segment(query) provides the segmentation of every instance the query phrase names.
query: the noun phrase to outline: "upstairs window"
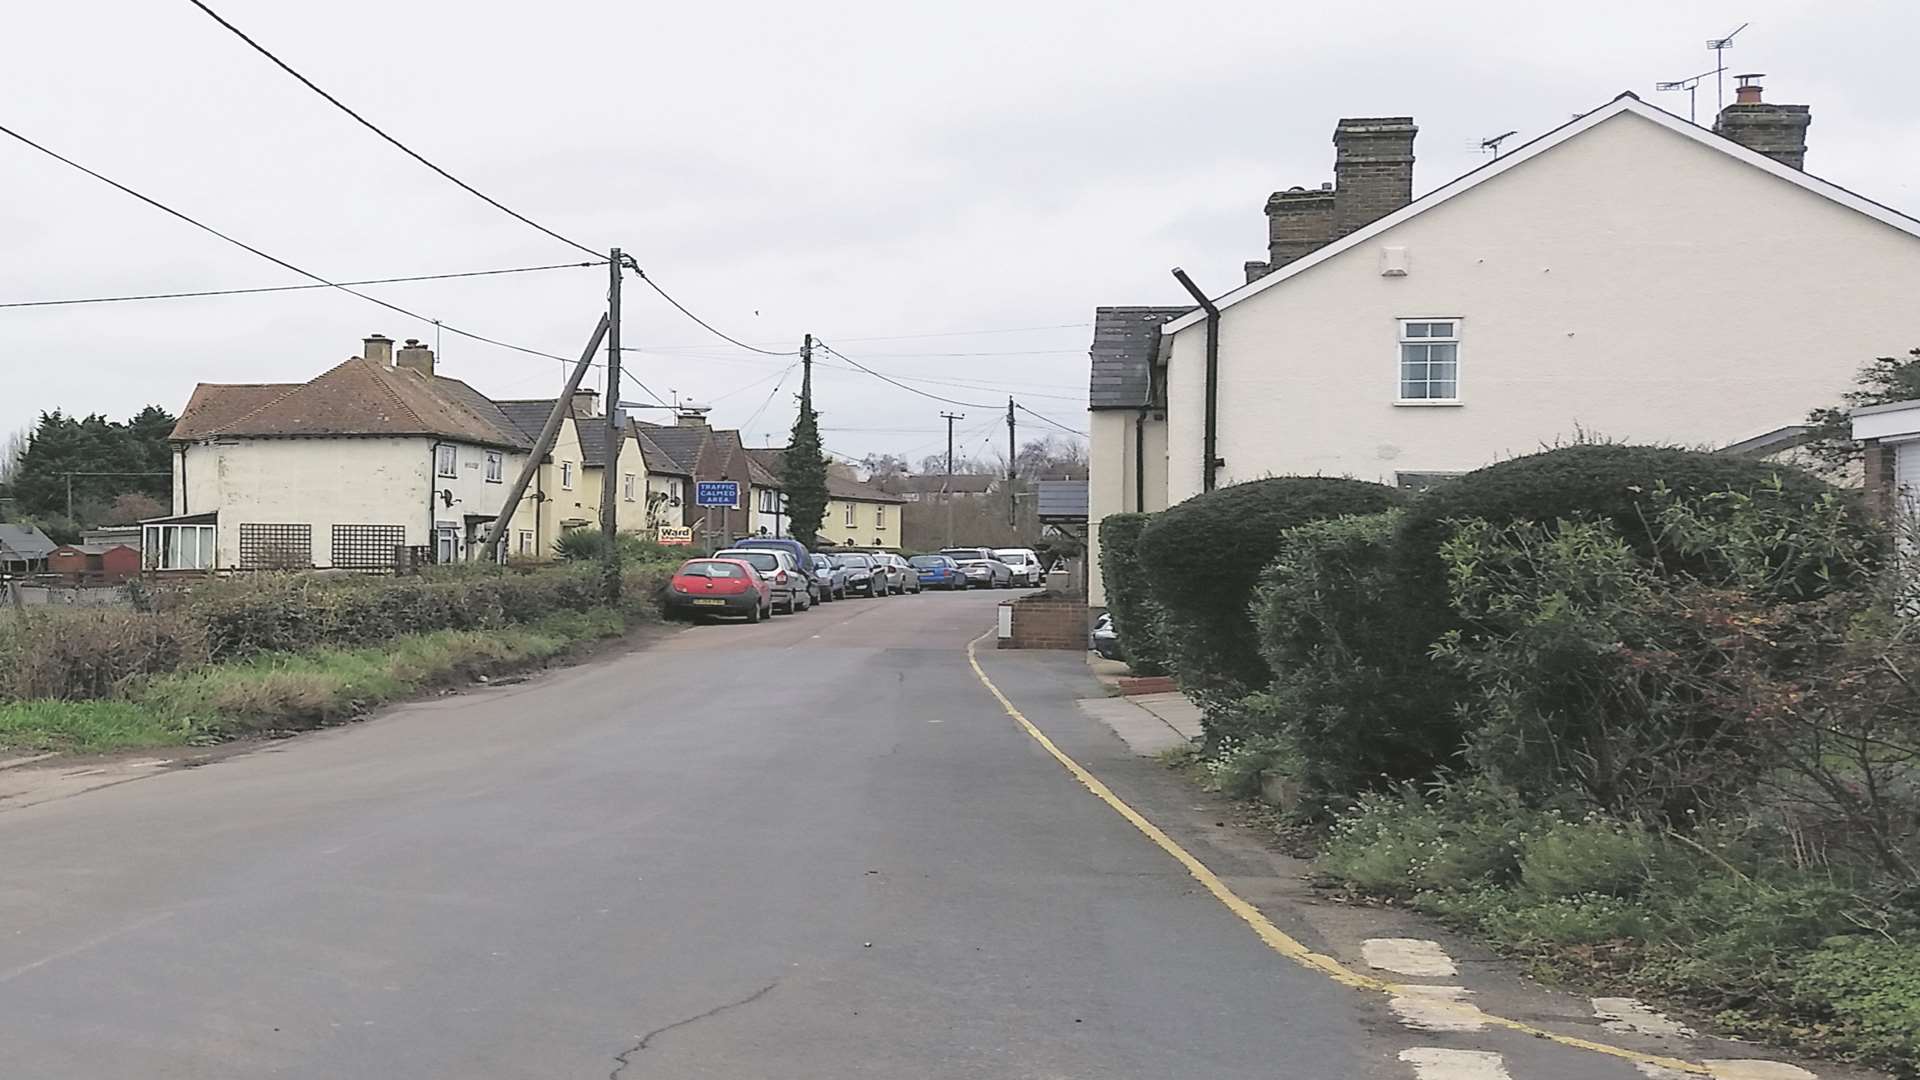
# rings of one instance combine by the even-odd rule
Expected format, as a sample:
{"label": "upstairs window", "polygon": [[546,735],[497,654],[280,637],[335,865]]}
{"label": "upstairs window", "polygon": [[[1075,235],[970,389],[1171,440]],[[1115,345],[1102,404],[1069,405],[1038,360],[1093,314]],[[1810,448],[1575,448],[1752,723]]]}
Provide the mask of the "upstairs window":
{"label": "upstairs window", "polygon": [[876,528],[886,528],[886,507],[878,504],[875,508],[875,524]]}
{"label": "upstairs window", "polygon": [[[856,509],[853,503],[847,503],[844,508],[844,514],[843,521],[845,526],[853,528],[856,524]],[[848,543],[852,543],[855,541],[849,540]]]}
{"label": "upstairs window", "polygon": [[1399,399],[1401,403],[1457,403],[1459,399],[1459,321],[1452,319],[1401,320],[1399,346]]}
{"label": "upstairs window", "polygon": [[623,475],[623,502],[636,502],[636,488],[637,476],[631,472]]}
{"label": "upstairs window", "polygon": [[570,461],[561,461],[561,486],[563,490],[571,490],[574,485],[574,464]]}
{"label": "upstairs window", "polygon": [[457,450],[455,446],[441,443],[436,449],[436,474],[441,477],[457,477]]}
{"label": "upstairs window", "polygon": [[502,452],[494,451],[488,451],[486,457],[485,481],[491,483],[503,483],[503,475],[504,457]]}

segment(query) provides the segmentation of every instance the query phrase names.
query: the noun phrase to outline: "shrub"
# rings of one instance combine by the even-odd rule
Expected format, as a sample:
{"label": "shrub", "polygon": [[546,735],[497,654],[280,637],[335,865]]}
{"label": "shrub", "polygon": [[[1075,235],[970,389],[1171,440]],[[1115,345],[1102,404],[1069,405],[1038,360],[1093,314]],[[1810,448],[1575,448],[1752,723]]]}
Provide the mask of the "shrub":
{"label": "shrub", "polygon": [[[566,530],[555,541],[553,555],[563,561],[590,561],[604,558],[606,547],[605,535],[596,527],[580,527]],[[615,541],[620,560],[628,562],[677,562],[682,556],[673,549],[630,533],[621,533]]]}
{"label": "shrub", "polygon": [[1408,637],[1392,572],[1392,542],[1401,512],[1396,510],[1379,514],[1333,518],[1285,530],[1274,561],[1263,574],[1253,607],[1260,649],[1274,677],[1268,692],[1247,703],[1260,731],[1286,732],[1299,747],[1309,795],[1334,796],[1351,794],[1384,779],[1405,780],[1430,774],[1459,750],[1459,725],[1445,701],[1435,701],[1433,669],[1424,643]]}
{"label": "shrub", "polygon": [[1144,675],[1161,674],[1167,670],[1165,648],[1161,638],[1161,613],[1151,594],[1146,577],[1137,557],[1137,539],[1151,518],[1145,513],[1121,513],[1107,516],[1100,523],[1100,567],[1107,598],[1107,607],[1126,659],[1134,673]]}
{"label": "shrub", "polygon": [[1136,549],[1154,599],[1168,611],[1177,639],[1174,664],[1184,686],[1231,695],[1265,686],[1271,674],[1261,656],[1248,608],[1261,573],[1278,552],[1286,529],[1324,518],[1382,512],[1403,498],[1397,490],[1366,481],[1313,477],[1278,477],[1238,484],[1196,496],[1158,514],[1141,530]]}
{"label": "shrub", "polygon": [[135,679],[199,665],[207,659],[209,642],[197,621],[180,615],[153,615],[119,610],[40,610],[0,614],[0,701],[32,699],[88,700],[112,696]]}
{"label": "shrub", "polygon": [[1510,885],[1517,876],[1522,846],[1530,833],[1544,830],[1552,818],[1526,808],[1515,795],[1479,781],[1438,786],[1428,799],[1409,784],[1392,793],[1367,793],[1334,825],[1319,864],[1321,870],[1342,881],[1370,891],[1402,896],[1421,891],[1464,891]]}

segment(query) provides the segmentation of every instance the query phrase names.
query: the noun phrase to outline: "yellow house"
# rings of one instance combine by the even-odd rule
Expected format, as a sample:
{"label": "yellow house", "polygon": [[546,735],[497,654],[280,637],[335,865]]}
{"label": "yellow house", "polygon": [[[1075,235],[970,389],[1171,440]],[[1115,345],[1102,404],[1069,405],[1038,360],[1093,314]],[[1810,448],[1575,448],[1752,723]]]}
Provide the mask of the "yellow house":
{"label": "yellow house", "polygon": [[872,484],[828,475],[829,502],[818,535],[840,546],[899,550],[901,546],[901,508],[906,500],[899,496],[883,491]]}
{"label": "yellow house", "polygon": [[[599,527],[609,430],[605,416],[598,410],[598,394],[583,390],[574,396],[572,413],[561,426],[550,451],[538,469],[511,522],[507,550],[510,558],[545,559],[553,557],[555,542],[569,529]],[[639,532],[649,527],[648,494],[651,488],[646,456],[630,423],[625,426],[616,474],[616,519],[618,532]],[[553,406],[553,399],[498,402],[500,407],[532,440],[537,437]]]}

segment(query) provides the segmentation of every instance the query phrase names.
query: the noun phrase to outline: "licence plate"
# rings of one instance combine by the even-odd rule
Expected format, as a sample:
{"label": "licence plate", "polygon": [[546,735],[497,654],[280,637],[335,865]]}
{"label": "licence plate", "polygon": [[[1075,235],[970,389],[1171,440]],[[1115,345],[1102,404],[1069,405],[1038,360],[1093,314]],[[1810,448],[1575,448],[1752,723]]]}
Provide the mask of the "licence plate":
{"label": "licence plate", "polygon": [[712,598],[696,598],[691,601],[692,604],[699,606],[725,606],[726,601],[722,599]]}

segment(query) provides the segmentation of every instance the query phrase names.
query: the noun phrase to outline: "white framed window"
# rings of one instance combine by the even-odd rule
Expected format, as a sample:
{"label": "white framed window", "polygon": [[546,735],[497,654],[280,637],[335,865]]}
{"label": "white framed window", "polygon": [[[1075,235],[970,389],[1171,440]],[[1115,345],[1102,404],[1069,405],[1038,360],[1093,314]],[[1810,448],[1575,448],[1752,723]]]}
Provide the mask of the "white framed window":
{"label": "white framed window", "polygon": [[456,529],[443,527],[436,530],[436,562],[440,564],[450,564],[457,560],[458,546],[458,533]]}
{"label": "white framed window", "polygon": [[561,461],[561,486],[563,490],[572,490],[574,483],[574,466],[572,461]]}
{"label": "white framed window", "polygon": [[758,495],[759,511],[765,514],[775,514],[780,512],[783,506],[782,493],[774,489],[768,488],[761,488]]}
{"label": "white framed window", "polygon": [[632,473],[625,473],[623,477],[622,489],[624,502],[636,502],[636,491],[637,475]]}
{"label": "white framed window", "polygon": [[485,481],[491,483],[503,483],[504,457],[502,452],[489,450],[486,454],[485,467]]}
{"label": "white framed window", "polygon": [[530,530],[519,530],[517,538],[517,554],[523,556],[532,556],[534,552],[534,532]]}
{"label": "white framed window", "polygon": [[215,566],[215,525],[148,525],[143,530],[144,562],[148,569],[169,570],[206,570]]}
{"label": "white framed window", "polygon": [[1457,404],[1460,400],[1459,381],[1460,320],[1452,318],[1427,318],[1423,319],[1401,319],[1399,325],[1399,385],[1398,402],[1402,404]]}
{"label": "white framed window", "polygon": [[[844,525],[848,527],[855,527],[857,523],[856,518],[856,507],[851,503],[844,505]],[[854,542],[850,540],[849,543]]]}
{"label": "white framed window", "polygon": [[439,444],[436,449],[436,474],[441,477],[457,477],[457,448],[449,444]]}
{"label": "white framed window", "polygon": [[683,491],[682,481],[678,479],[670,479],[668,483],[668,492],[670,505],[682,505]]}
{"label": "white framed window", "polygon": [[875,510],[875,527],[883,529],[886,527],[886,507],[883,505],[876,505]]}

